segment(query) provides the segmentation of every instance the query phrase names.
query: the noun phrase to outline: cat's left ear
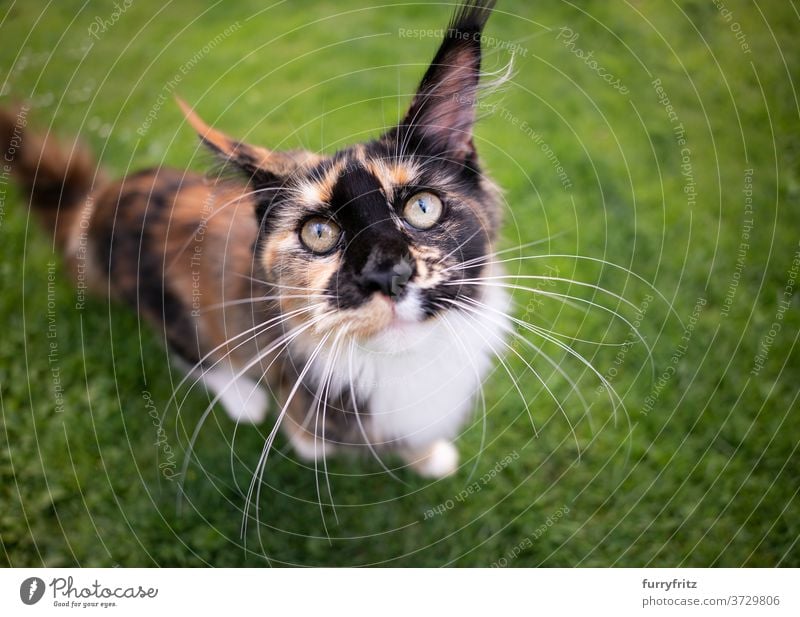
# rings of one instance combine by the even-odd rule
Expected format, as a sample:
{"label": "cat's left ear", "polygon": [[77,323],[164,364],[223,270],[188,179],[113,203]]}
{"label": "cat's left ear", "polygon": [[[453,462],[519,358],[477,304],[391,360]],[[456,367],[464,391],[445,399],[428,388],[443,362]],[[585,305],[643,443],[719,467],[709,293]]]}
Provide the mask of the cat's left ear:
{"label": "cat's left ear", "polygon": [[467,0],[454,14],[439,49],[421,82],[406,117],[395,130],[397,136],[406,147],[418,152],[431,149],[438,155],[454,160],[463,161],[474,154],[473,129],[481,61],[481,38],[483,29],[495,4],[494,0]]}
{"label": "cat's left ear", "polygon": [[234,165],[257,188],[283,184],[289,176],[304,167],[312,165],[319,160],[318,156],[310,152],[300,150],[284,151],[272,151],[265,148],[240,142],[209,126],[198,116],[190,106],[181,99],[176,97],[177,102],[187,120],[201,138],[202,142],[225,162]]}

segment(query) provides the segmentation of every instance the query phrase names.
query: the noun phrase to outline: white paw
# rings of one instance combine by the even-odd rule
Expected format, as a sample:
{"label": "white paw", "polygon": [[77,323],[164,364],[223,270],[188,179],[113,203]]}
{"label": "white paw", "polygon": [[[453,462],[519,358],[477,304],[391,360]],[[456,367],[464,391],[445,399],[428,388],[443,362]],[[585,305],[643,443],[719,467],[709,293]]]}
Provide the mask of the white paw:
{"label": "white paw", "polygon": [[255,381],[248,377],[240,374],[228,363],[221,363],[209,369],[194,369],[191,374],[204,385],[223,407],[229,417],[238,423],[255,424],[263,422],[266,418],[269,408],[269,396]]}
{"label": "white paw", "polygon": [[229,417],[238,423],[251,424],[259,424],[265,420],[269,410],[269,397],[263,390],[254,384],[249,388],[242,390],[237,388],[238,383],[231,385],[230,390],[234,390],[233,395],[225,392],[220,399]]}
{"label": "white paw", "polygon": [[459,458],[458,450],[452,442],[442,439],[434,442],[426,453],[417,452],[417,456],[416,460],[412,455],[407,457],[411,465],[420,476],[431,478],[442,478],[453,474],[457,471]]}
{"label": "white paw", "polygon": [[289,436],[289,441],[293,449],[300,459],[306,462],[320,461],[330,455],[335,449],[334,445],[323,441],[319,439],[315,439],[309,436],[302,436],[299,432]]}

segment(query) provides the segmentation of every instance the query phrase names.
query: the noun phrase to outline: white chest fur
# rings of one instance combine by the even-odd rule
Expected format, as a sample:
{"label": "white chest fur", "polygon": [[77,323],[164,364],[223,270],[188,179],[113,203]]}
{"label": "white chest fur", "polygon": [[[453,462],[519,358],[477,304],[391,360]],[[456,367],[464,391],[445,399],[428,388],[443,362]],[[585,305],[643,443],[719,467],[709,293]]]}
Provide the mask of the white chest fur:
{"label": "white chest fur", "polygon": [[441,317],[387,332],[368,344],[353,346],[351,355],[347,350],[338,357],[333,373],[332,383],[339,386],[352,385],[360,400],[368,402],[368,431],[375,445],[388,444],[421,449],[437,440],[454,438],[469,416],[477,393],[495,355],[503,352],[504,330],[507,326],[505,318],[500,315],[507,310],[507,297],[500,289],[488,287],[481,300],[494,310],[469,311],[451,310]]}

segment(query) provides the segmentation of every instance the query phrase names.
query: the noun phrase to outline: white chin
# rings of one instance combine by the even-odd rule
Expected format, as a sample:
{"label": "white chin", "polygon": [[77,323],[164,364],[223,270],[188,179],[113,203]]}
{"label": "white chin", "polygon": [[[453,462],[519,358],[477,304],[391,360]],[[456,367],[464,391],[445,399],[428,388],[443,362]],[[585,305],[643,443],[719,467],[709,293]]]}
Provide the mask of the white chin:
{"label": "white chin", "polygon": [[411,287],[395,308],[395,319],[386,327],[361,343],[363,348],[373,352],[393,354],[409,350],[419,346],[430,334],[430,323],[424,319],[419,289]]}

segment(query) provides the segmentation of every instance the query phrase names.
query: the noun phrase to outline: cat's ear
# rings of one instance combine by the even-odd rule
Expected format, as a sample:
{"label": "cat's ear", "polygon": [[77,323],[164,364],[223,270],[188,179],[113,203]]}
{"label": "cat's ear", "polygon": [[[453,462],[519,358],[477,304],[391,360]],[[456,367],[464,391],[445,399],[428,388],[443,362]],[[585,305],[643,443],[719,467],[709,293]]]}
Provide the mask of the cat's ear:
{"label": "cat's ear", "polygon": [[421,82],[407,114],[396,130],[396,134],[405,146],[418,150],[422,147],[432,149],[439,155],[461,161],[474,154],[473,127],[475,120],[475,108],[481,64],[481,38],[483,29],[496,1],[469,0],[454,13],[441,45]]}
{"label": "cat's ear", "polygon": [[302,168],[312,165],[320,159],[317,155],[306,151],[272,151],[265,148],[240,142],[207,125],[186,102],[176,96],[176,101],[188,122],[198,134],[205,145],[222,159],[224,163],[232,165],[243,173],[256,188],[283,184],[288,177]]}

